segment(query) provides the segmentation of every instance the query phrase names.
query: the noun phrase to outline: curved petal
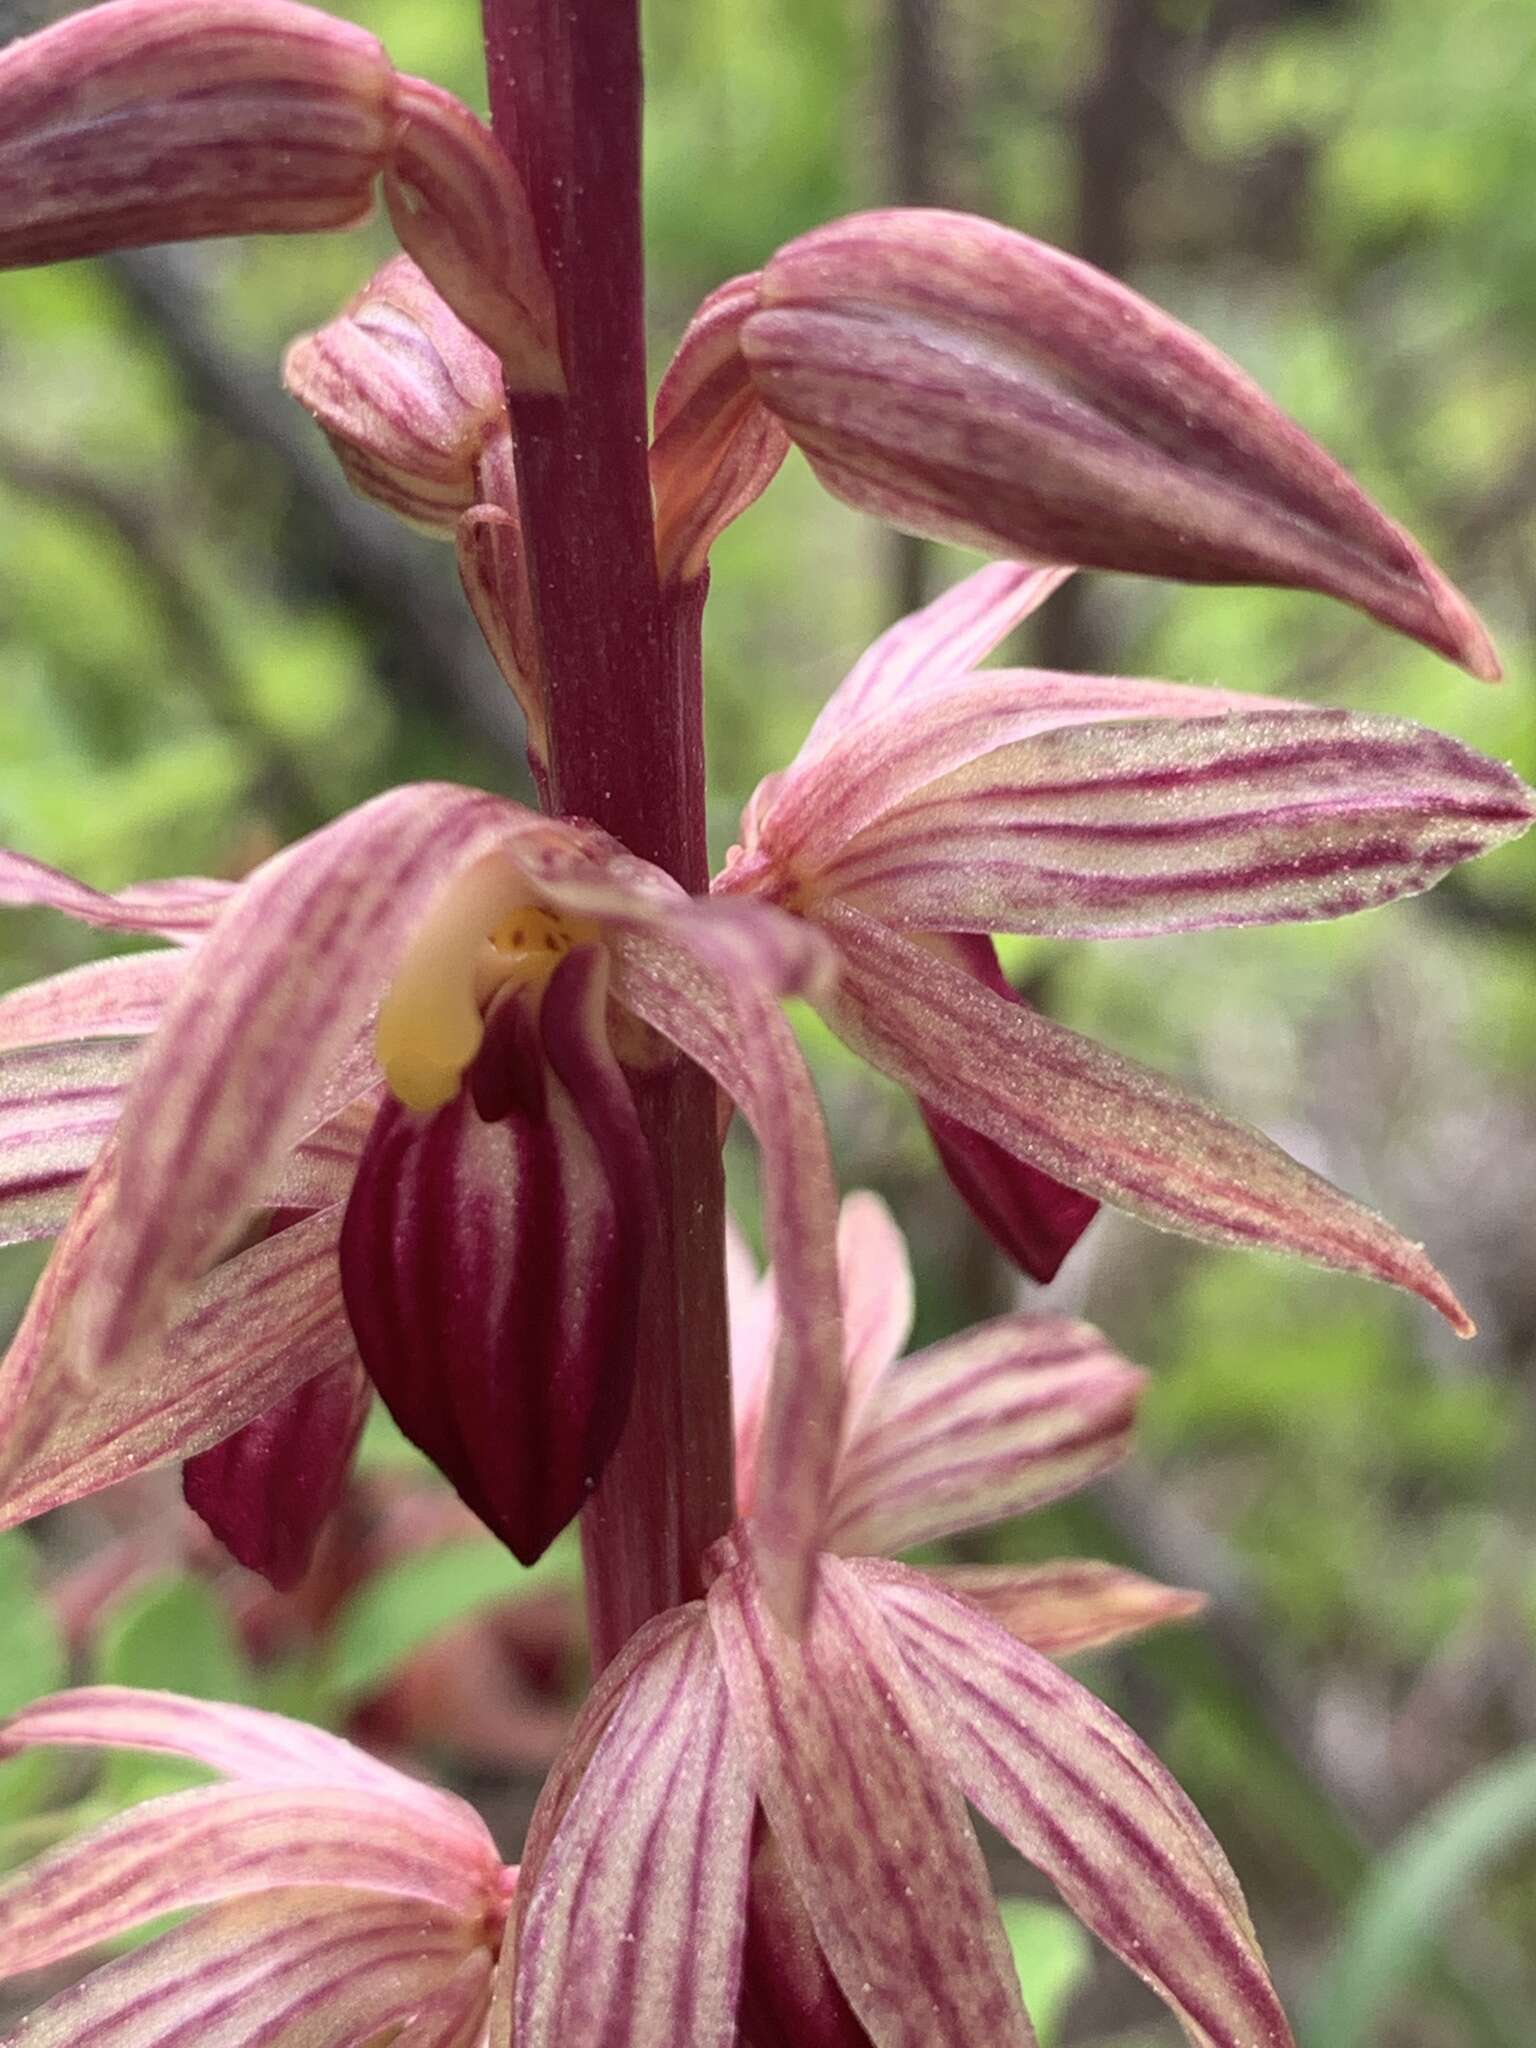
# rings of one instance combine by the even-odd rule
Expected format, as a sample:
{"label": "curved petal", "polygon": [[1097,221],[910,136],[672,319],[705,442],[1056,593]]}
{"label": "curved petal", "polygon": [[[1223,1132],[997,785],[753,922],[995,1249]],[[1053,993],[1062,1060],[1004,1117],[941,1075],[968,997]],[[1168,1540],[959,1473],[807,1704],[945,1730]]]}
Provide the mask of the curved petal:
{"label": "curved petal", "polygon": [[186,944],[196,941],[210,929],[238,891],[238,884],[200,878],[182,878],[136,884],[113,894],[104,893],[38,861],[12,852],[0,852],[0,906],[50,908],[89,926],[161,937]]}
{"label": "curved petal", "polygon": [[996,1623],[1034,1650],[1058,1659],[1097,1649],[1155,1627],[1192,1618],[1207,1604],[1205,1594],[1162,1586],[1131,1571],[1104,1563],[1069,1559],[1038,1566],[959,1566],[927,1569],[927,1576],[949,1592],[979,1605]]}
{"label": "curved petal", "polygon": [[1073,1911],[1169,2004],[1196,2048],[1292,2048],[1292,2040],[1230,1866],[1190,1802],[1137,1737],[1091,1694],[979,1612],[914,1573],[881,1566],[863,1582],[899,1645],[909,1682],[931,1719],[937,1751],[967,1797],[1025,1857],[1050,1878]]}
{"label": "curved petal", "polygon": [[735,1722],[769,1826],[840,1988],[877,2048],[1032,2048],[1033,2039],[978,1842],[915,1711],[902,1660],[868,1594],[836,1559],[820,1560],[819,1589],[804,1636],[792,1640],[775,1626],[749,1558],[742,1558],[712,1584],[706,1603]]}
{"label": "curved petal", "polygon": [[522,2048],[720,2048],[734,2043],[753,1801],[709,1631],[696,1609],[690,1627],[665,1634],[629,1673],[523,1904],[515,1981],[515,2037]]}
{"label": "curved petal", "polygon": [[[405,2038],[402,2032],[466,1966],[478,1933],[455,1914],[367,1894],[323,1889],[293,1890],[212,1910],[108,1965],[51,1999],[0,2044],[0,2048],[189,2048],[251,2048],[252,2042],[325,2043],[327,2048],[353,2048]],[[420,2048],[436,2048],[430,2036]]]}
{"label": "curved petal", "polygon": [[116,1126],[124,1089],[141,1049],[137,1043],[38,1046],[0,1057],[0,1243],[14,1243],[52,1236],[63,1227],[72,1209],[78,1184]]}
{"label": "curved petal", "polygon": [[859,1189],[844,1199],[839,1213],[837,1242],[844,1338],[846,1394],[844,1441],[861,1430],[860,1412],[876,1393],[911,1333],[914,1311],[913,1280],[905,1241],[885,1201],[871,1192]]}
{"label": "curved petal", "polygon": [[372,1388],[356,1359],[327,1369],[220,1442],[188,1459],[183,1472],[183,1492],[187,1503],[239,1563],[263,1575],[279,1592],[293,1589],[308,1571],[319,1535],[339,1503],[372,1397]]}
{"label": "curved petal", "polygon": [[628,934],[615,947],[614,994],[712,1076],[744,1113],[758,1142],[766,1237],[779,1301],[779,1343],[756,1460],[756,1527],[760,1558],[775,1608],[793,1627],[803,1615],[811,1588],[811,1564],[838,1451],[844,1400],[843,1347],[836,1254],[837,1194],[821,1111],[802,1054],[776,1001],[753,976],[750,953],[719,945],[713,923],[679,918],[669,931]]}
{"label": "curved petal", "polygon": [[1004,930],[1061,937],[1110,938],[1340,916],[1419,892],[1450,869],[1524,830],[1533,816],[1532,796],[1508,767],[1407,722],[1326,709],[1077,727],[1008,746],[932,783],[846,844],[817,882],[887,923],[919,929]]}
{"label": "curved petal", "polygon": [[1,1437],[0,1526],[9,1526],[176,1457],[192,1457],[283,1400],[320,1372],[356,1363],[356,1346],[342,1306],[338,1272],[339,1204],[296,1223],[220,1266],[192,1293],[181,1314],[152,1351],[142,1353],[103,1390],[84,1393],[68,1369],[67,1355],[46,1347],[57,1294],[68,1291],[76,1236],[88,1240],[98,1217],[90,1176],[74,1219],[33,1298],[0,1377],[6,1423]]}
{"label": "curved petal", "polygon": [[0,996],[0,1052],[54,1043],[143,1035],[155,1029],[187,963],[184,951],[161,950],[91,962]]}
{"label": "curved petal", "polygon": [[37,1700],[0,1726],[0,1759],[40,1746],[122,1749],[175,1757],[200,1765],[236,1783],[268,1789],[346,1787],[411,1810],[413,1828],[423,1840],[435,1837],[444,1858],[471,1864],[495,1853],[491,1837],[477,1813],[459,1798],[410,1777],[350,1743],[311,1724],[259,1709],[128,1687],[102,1686],[69,1690]]}
{"label": "curved petal", "polygon": [[196,1277],[261,1190],[274,1164],[304,1127],[310,1104],[348,1052],[397,963],[405,941],[446,879],[527,834],[558,835],[557,828],[500,799],[446,785],[424,784],[388,792],[277,856],[251,875],[196,953],[145,1055],[120,1123],[116,1188],[70,1299],[68,1346],[84,1380],[154,1336],[176,1292]]}
{"label": "curved petal", "polygon": [[497,1867],[492,1861],[465,1862],[418,1838],[412,1813],[357,1788],[329,1786],[292,1789],[219,1784],[151,1800],[36,1858],[0,1885],[0,1974],[12,1975],[44,1967],[166,1913],[253,1894],[316,1884],[379,1892],[473,1919],[485,1911]]}
{"label": "curved petal", "polygon": [[1125,1457],[1145,1374],[1128,1365],[1092,1327],[1061,1318],[1018,1315],[994,1320],[912,1358],[880,1382],[858,1419],[839,1466],[824,1541],[843,1554],[885,1554],[1027,1511],[1081,1488]]}
{"label": "curved petal", "polygon": [[843,970],[835,996],[823,1008],[834,1029],[860,1054],[920,1097],[1039,1167],[1152,1223],[1213,1242],[1286,1252],[1405,1288],[1431,1303],[1463,1335],[1474,1327],[1449,1287],[1420,1249],[1246,1125],[1225,1118],[1161,1077],[1017,1005],[1006,1004],[956,968],[848,906],[831,905],[819,915],[841,949]]}
{"label": "curved petal", "polygon": [[835,689],[814,722],[797,759],[797,766],[859,722],[879,714],[926,712],[931,694],[947,689],[989,655],[1054,593],[1074,571],[1061,567],[1042,568],[1030,563],[991,562],[956,583],[928,604],[898,621],[873,641]]}
{"label": "curved petal", "polygon": [[347,1309],[369,1375],[405,1434],[440,1467],[469,1506],[529,1565],[586,1502],[622,1426],[631,1390],[635,1298],[654,1201],[652,1159],[626,1082],[607,1042],[605,955],[584,946],[566,954],[542,998],[537,1039],[515,992],[495,1008],[471,1081],[445,1108],[423,1116],[389,1099],[380,1110],[350,1198],[341,1239],[341,1278]]}

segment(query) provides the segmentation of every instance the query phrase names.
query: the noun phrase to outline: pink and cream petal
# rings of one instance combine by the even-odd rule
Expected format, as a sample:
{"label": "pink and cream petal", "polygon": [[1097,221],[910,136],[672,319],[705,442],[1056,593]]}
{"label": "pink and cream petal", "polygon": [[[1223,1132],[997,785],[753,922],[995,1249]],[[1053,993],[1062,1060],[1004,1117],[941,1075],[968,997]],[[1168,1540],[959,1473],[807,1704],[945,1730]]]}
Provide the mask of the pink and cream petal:
{"label": "pink and cream petal", "polygon": [[515,1989],[515,2036],[521,2048],[679,2048],[732,2048],[746,1903],[747,1861],[755,1802],[703,1610],[694,1608],[688,1626],[658,1635],[630,1670],[526,1895],[519,1932]]}
{"label": "pink and cream petal", "polygon": [[211,928],[237,891],[237,884],[200,878],[179,878],[135,884],[117,893],[104,893],[38,861],[12,852],[0,853],[0,906],[47,908],[96,928],[162,937],[184,944],[197,941]]}
{"label": "pink and cream petal", "polygon": [[770,1387],[777,1330],[777,1292],[771,1271],[759,1274],[755,1259],[732,1218],[726,1217],[726,1271],[737,1500],[739,1514],[748,1513],[753,1497],[757,1448]]}
{"label": "pink and cream petal", "polygon": [[322,1372],[356,1364],[356,1345],[343,1308],[337,1269],[340,1205],[293,1224],[215,1269],[193,1292],[160,1342],[114,1376],[109,1389],[83,1394],[64,1353],[47,1341],[58,1293],[68,1289],[80,1239],[89,1240],[98,1213],[88,1176],[85,1196],[42,1279],[0,1373],[5,1462],[0,1483],[0,1526],[9,1526],[176,1457],[188,1458],[215,1444]]}
{"label": "pink and cream petal", "polygon": [[936,1751],[971,1803],[1055,1884],[1068,1906],[1169,2004],[1195,2048],[1292,2048],[1292,2040],[1230,1866],[1195,1810],[1148,1750],[1101,1702],[990,1619],[917,1574],[881,1565],[862,1581],[899,1646],[909,1682],[931,1719]]}
{"label": "pink and cream petal", "polygon": [[1043,1654],[1059,1658],[1099,1649],[1154,1628],[1194,1618],[1206,1604],[1205,1594],[1163,1586],[1127,1569],[1093,1561],[1069,1559],[1037,1566],[963,1566],[930,1568],[927,1575],[944,1589],[973,1602],[1020,1641]]}
{"label": "pink and cream petal", "polygon": [[1329,709],[1078,727],[1050,732],[987,755],[926,787],[843,846],[816,884],[891,925],[920,929],[1004,930],[1064,938],[1110,938],[1337,917],[1425,890],[1450,869],[1526,829],[1533,815],[1532,796],[1510,769],[1443,736],[1403,721]]}
{"label": "pink and cream petal", "polygon": [[887,1205],[875,1194],[860,1189],[843,1201],[838,1220],[838,1256],[844,1336],[846,1394],[844,1445],[861,1430],[860,1414],[866,1403],[879,1399],[880,1384],[901,1353],[911,1331],[914,1314],[913,1280],[906,1245]]}
{"label": "pink and cream petal", "polygon": [[385,1897],[323,1888],[294,1890],[216,1908],[99,1970],[49,2001],[0,2044],[0,2048],[191,2048],[288,2048],[368,2048],[394,2039],[471,1958],[476,1931],[456,1915]]}
{"label": "pink and cream petal", "polygon": [[123,956],[89,963],[17,989],[0,998],[0,1053],[42,1045],[92,1039],[141,1036],[155,1029],[187,963],[185,951],[167,949]]}
{"label": "pink and cream petal", "polygon": [[744,1113],[758,1142],[765,1233],[779,1304],[779,1342],[755,1465],[756,1528],[760,1559],[775,1610],[793,1626],[803,1617],[811,1588],[812,1561],[839,1446],[844,1396],[840,1295],[835,1253],[837,1194],[821,1111],[801,1052],[777,1003],[750,973],[750,957],[733,946],[714,947],[715,927],[678,920],[671,933],[631,934],[615,947],[614,994],[710,1074]]}
{"label": "pink and cream petal", "polygon": [[828,905],[820,919],[839,944],[844,968],[834,998],[823,1009],[834,1029],[860,1054],[932,1105],[1049,1173],[1160,1227],[1217,1243],[1283,1252],[1404,1288],[1432,1304],[1463,1335],[1473,1328],[1465,1311],[1423,1251],[1249,1127],[1222,1116],[1161,1077],[1017,1005],[1004,1003],[959,970],[849,906]]}
{"label": "pink and cream petal", "polygon": [[141,1049],[136,1043],[52,1044],[0,1055],[0,1244],[27,1241],[55,1235],[67,1223],[79,1184],[116,1125],[125,1088]]}
{"label": "pink and cream petal", "polygon": [[471,1919],[484,1910],[495,1875],[495,1863],[443,1857],[436,1840],[423,1840],[410,1811],[355,1788],[332,1786],[296,1789],[217,1784],[148,1801],[36,1858],[0,1885],[0,1973],[9,1976],[44,1967],[164,1914],[247,1895],[320,1885],[378,1892]]}
{"label": "pink and cream petal", "polygon": [[447,785],[424,784],[390,791],[273,858],[248,879],[194,957],[149,1046],[122,1115],[117,1189],[70,1307],[69,1345],[80,1372],[88,1378],[155,1336],[177,1292],[197,1277],[295,1138],[373,1009],[413,931],[444,883],[542,823],[504,800]]}
{"label": "pink and cream petal", "polygon": [[877,2048],[1031,2048],[1033,2040],[979,1846],[936,1755],[902,1660],[870,1596],[837,1559],[822,1559],[809,1624],[799,1640],[786,1636],[773,1619],[749,1556],[739,1549],[709,1591],[707,1606],[735,1724],[770,1828],[841,1990]]}
{"label": "pink and cream petal", "polygon": [[874,1555],[897,1551],[1034,1509],[1083,1487],[1125,1457],[1145,1376],[1119,1356],[1093,1327],[1061,1318],[1018,1315],[994,1320],[905,1361],[877,1386],[860,1416],[840,1462],[823,1541],[842,1554]]}
{"label": "pink and cream petal", "polygon": [[293,1589],[308,1571],[320,1533],[340,1502],[373,1393],[359,1362],[355,1360],[325,1370],[229,1436],[188,1460],[182,1473],[185,1500],[238,1562],[265,1577],[279,1592]]}

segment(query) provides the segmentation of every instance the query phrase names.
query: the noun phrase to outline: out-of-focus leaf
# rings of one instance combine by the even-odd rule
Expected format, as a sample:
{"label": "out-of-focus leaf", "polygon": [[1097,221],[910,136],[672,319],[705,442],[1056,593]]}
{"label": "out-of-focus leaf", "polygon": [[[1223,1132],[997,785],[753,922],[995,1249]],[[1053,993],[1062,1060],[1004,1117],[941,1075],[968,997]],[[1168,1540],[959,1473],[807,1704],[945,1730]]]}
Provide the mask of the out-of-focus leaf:
{"label": "out-of-focus leaf", "polygon": [[1092,1971],[1092,1950],[1089,1936],[1077,1920],[1059,1908],[1029,1900],[1006,1898],[999,1900],[999,1911],[1009,1940],[1027,2008],[1042,2048],[1050,2048],[1059,2038],[1059,2023],[1069,2004]]}
{"label": "out-of-focus leaf", "polygon": [[[172,1691],[195,1697],[254,1704],[258,1688],[236,1642],[231,1626],[212,1589],[186,1574],[163,1575],[129,1595],[110,1614],[97,1637],[91,1675],[94,1682]],[[105,1759],[97,1796],[107,1806],[128,1804],[203,1781],[207,1774],[194,1766],[117,1751]]]}
{"label": "out-of-focus leaf", "polygon": [[1440,1930],[1488,1871],[1522,1841],[1536,1834],[1536,1745],[1464,1782],[1412,1826],[1377,1866],[1348,1914],[1334,1957],[1313,2000],[1305,2037],[1316,2048],[1365,2048],[1386,2038],[1381,2029],[1435,1958]]}
{"label": "out-of-focus leaf", "polygon": [[524,1568],[492,1537],[449,1543],[407,1558],[374,1576],[354,1595],[338,1617],[330,1657],[320,1688],[328,1712],[378,1691],[394,1671],[438,1635],[468,1619],[482,1609],[533,1591],[579,1583],[579,1555],[573,1534],[567,1533],[531,1568]]}
{"label": "out-of-focus leaf", "polygon": [[[17,1531],[0,1535],[0,1719],[64,1682],[67,1668],[66,1652],[58,1626],[37,1585],[33,1544]],[[46,1803],[55,1775],[54,1761],[44,1754],[29,1754],[0,1769],[0,1865],[5,1861],[5,1841],[11,1826]]]}

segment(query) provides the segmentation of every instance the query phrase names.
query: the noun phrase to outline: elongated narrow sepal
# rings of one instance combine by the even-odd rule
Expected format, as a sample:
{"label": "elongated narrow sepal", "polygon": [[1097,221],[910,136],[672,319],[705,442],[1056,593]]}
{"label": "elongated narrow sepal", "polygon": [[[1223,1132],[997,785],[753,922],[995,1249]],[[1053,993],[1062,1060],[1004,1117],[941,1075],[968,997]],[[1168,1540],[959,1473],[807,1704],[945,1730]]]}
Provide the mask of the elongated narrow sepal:
{"label": "elongated narrow sepal", "polygon": [[703,572],[713,540],[764,492],[789,449],[789,436],[758,399],[739,346],[742,323],[757,304],[758,276],[754,273],[723,284],[702,303],[658,388],[650,466],[654,494],[658,566],[663,583],[689,581]]}
{"label": "elongated narrow sepal", "polygon": [[738,1561],[715,1578],[706,1602],[734,1719],[769,1826],[840,1988],[877,2048],[1034,2048],[978,1843],[938,1756],[931,1753],[921,1709],[913,1707],[904,1667],[871,1598],[836,1559],[823,1559],[809,1626],[797,1641],[782,1633],[772,1618],[741,1536],[720,1547],[724,1562],[734,1543]]}
{"label": "elongated narrow sepal", "polygon": [[[650,1158],[628,1090],[606,1043],[599,952],[583,948],[567,956],[544,994],[538,1040],[508,1032],[521,1004],[515,991],[503,998],[476,1064],[475,1082],[438,1111],[422,1115],[389,1099],[381,1109],[357,1176],[341,1239],[342,1291],[368,1374],[403,1430],[444,1472],[465,1500],[526,1564],[534,1561],[585,1502],[620,1429],[630,1393],[635,1295],[652,1202]],[[535,1089],[513,1067],[532,1058],[549,1062]]]}
{"label": "elongated narrow sepal", "polygon": [[342,228],[364,219],[392,140],[391,69],[376,38],[317,9],[283,0],[108,0],[10,45],[0,56],[0,267],[45,263],[108,250],[208,236]]}
{"label": "elongated narrow sepal", "polygon": [[403,75],[394,80],[393,110],[397,126],[383,189],[398,238],[460,319],[499,356],[510,389],[527,394],[561,393],[566,388],[559,353],[553,293],[541,253],[528,200],[516,170],[487,127],[456,98],[431,82]]}
{"label": "elongated narrow sepal", "polygon": [[17,989],[0,998],[0,1053],[69,1041],[140,1037],[155,1029],[185,963],[183,953],[167,949],[89,963]]}
{"label": "elongated narrow sepal", "polygon": [[263,1575],[279,1592],[293,1588],[308,1571],[319,1535],[340,1501],[372,1393],[359,1363],[331,1367],[218,1444],[188,1460],[182,1476],[186,1501],[240,1564]]}
{"label": "elongated narrow sepal", "polygon": [[839,1036],[918,1096],[1032,1164],[1158,1226],[1212,1242],[1285,1252],[1405,1288],[1429,1302],[1464,1336],[1474,1328],[1463,1307],[1421,1249],[1248,1126],[1224,1117],[1151,1071],[1014,1004],[1005,1003],[956,968],[848,906],[828,906],[819,915],[842,949],[843,974],[826,1014]]}
{"label": "elongated narrow sepal", "polygon": [[524,716],[529,765],[548,808],[548,720],[525,549],[517,516],[505,505],[475,504],[465,510],[456,527],[457,558],[462,587],[489,647]]}
{"label": "elongated narrow sepal", "polygon": [[734,2039],[754,1796],[703,1610],[694,1608],[691,1626],[653,1633],[607,1710],[601,1731],[535,1875],[531,1873],[521,1895],[515,1988],[515,2039],[524,2048],[731,2048]]}
{"label": "elongated narrow sepal", "polygon": [[1061,1317],[1002,1317],[917,1355],[885,1377],[861,1412],[846,1446],[828,1513],[827,1546],[848,1554],[890,1553],[1032,1509],[1077,1490],[1124,1458],[1144,1376],[1112,1350],[1096,1329]]}
{"label": "elongated narrow sepal", "polygon": [[234,893],[234,884],[194,877],[135,884],[117,893],[104,893],[25,855],[0,851],[0,906],[52,909],[89,926],[162,937],[182,943],[192,943],[209,931]]}
{"label": "elongated narrow sepal", "polygon": [[1161,1585],[1132,1571],[1100,1562],[1069,1559],[1038,1566],[961,1566],[930,1569],[929,1576],[947,1590],[980,1606],[992,1619],[1033,1650],[1058,1658],[1098,1649],[1153,1628],[1191,1619],[1206,1605],[1204,1594]]}
{"label": "elongated narrow sepal", "polygon": [[950,927],[1079,938],[1133,937],[1208,928],[1322,920],[1366,909],[1427,889],[1447,871],[1526,830],[1533,815],[1533,797],[1512,770],[1444,736],[1406,721],[1333,710],[1295,710],[1076,726],[1037,735],[987,754],[925,786],[845,844],[822,873],[822,885],[886,923],[921,930]]}
{"label": "elongated narrow sepal", "polygon": [[759,310],[744,323],[741,342],[759,392],[836,495],[906,528],[998,553],[1210,583],[1269,583],[1329,593],[1486,677],[1498,675],[1497,659],[1477,617],[1410,538],[1239,370],[1204,340],[1093,267],[988,220],[938,211],[892,210],[842,219],[788,244],[763,270]]}
{"label": "elongated narrow sepal", "polygon": [[67,1222],[79,1183],[115,1127],[123,1092],[139,1049],[132,1041],[33,1047],[0,1056],[0,1243],[19,1243],[55,1235]]}
{"label": "elongated narrow sepal", "polygon": [[452,537],[459,517],[482,496],[476,477],[486,443],[509,433],[500,364],[493,351],[464,325],[408,256],[397,256],[384,265],[334,321],[291,344],[283,362],[284,385],[323,429],[355,491],[429,534]]}
{"label": "elongated narrow sepal", "polygon": [[1071,1909],[1169,2004],[1195,2048],[1292,2048],[1292,2039],[1230,1865],[1192,1805],[1140,1740],[1097,1699],[994,1622],[918,1574],[879,1564],[860,1581],[897,1640],[910,1683],[930,1718],[937,1751],[967,1797],[1058,1889]]}

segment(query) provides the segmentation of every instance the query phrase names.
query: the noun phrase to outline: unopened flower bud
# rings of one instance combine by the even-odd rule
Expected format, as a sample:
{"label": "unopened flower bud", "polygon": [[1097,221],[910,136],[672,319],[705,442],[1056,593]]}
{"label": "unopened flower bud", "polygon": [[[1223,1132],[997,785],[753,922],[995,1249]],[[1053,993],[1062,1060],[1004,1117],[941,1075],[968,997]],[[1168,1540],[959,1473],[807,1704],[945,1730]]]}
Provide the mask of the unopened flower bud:
{"label": "unopened flower bud", "polygon": [[939,211],[895,210],[850,217],[791,242],[763,270],[758,309],[744,323],[740,341],[758,390],[834,494],[905,529],[1018,557],[1213,583],[1264,583],[1308,589],[1338,597],[1487,678],[1498,675],[1497,658],[1475,613],[1418,548],[1254,383],[1204,340],[1095,268],[987,220]]}
{"label": "unopened flower bud", "polygon": [[703,302],[688,329],[658,390],[650,465],[654,493],[658,567],[663,582],[686,582],[703,572],[711,543],[768,485],[788,451],[789,437],[755,392],[740,345],[742,323],[756,309],[759,279],[755,272],[722,285]]}
{"label": "unopened flower bud", "polygon": [[452,538],[460,515],[484,497],[476,476],[486,449],[509,434],[500,363],[492,350],[464,325],[407,256],[386,263],[334,321],[293,343],[284,362],[284,384],[324,429],[354,490],[429,533]]}
{"label": "unopened flower bud", "polygon": [[392,71],[381,43],[361,29],[291,0],[111,0],[14,43],[0,55],[0,267],[17,267],[159,242],[246,232],[294,232],[345,227],[365,218],[393,139]]}

